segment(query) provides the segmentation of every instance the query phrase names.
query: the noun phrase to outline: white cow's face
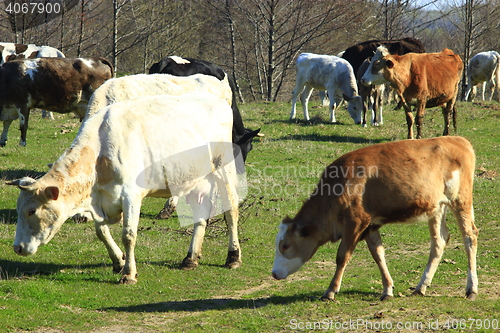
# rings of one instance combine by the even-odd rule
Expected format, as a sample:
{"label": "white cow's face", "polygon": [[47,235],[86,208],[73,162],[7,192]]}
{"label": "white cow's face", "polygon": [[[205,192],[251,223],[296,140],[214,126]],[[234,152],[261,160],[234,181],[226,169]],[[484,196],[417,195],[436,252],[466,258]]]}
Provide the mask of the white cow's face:
{"label": "white cow's face", "polygon": [[17,254],[22,255],[30,255],[36,253],[39,246],[48,243],[57,232],[63,223],[65,219],[60,217],[64,205],[61,200],[57,201],[59,194],[59,189],[56,187],[49,187],[41,188],[34,179],[26,177],[20,180],[7,183],[10,185],[16,185],[20,187],[21,191],[17,203],[18,220],[16,230],[16,235],[14,243],[14,249]]}
{"label": "white cow's face", "polygon": [[318,246],[314,236],[315,227],[309,226],[299,227],[292,223],[292,219],[285,218],[280,225],[276,240],[276,250],[272,274],[275,279],[284,279],[289,275],[294,273],[300,269],[304,263],[310,259],[316,251]]}
{"label": "white cow's face", "polygon": [[389,52],[385,47],[381,46],[377,50],[369,66],[361,79],[361,83],[366,86],[383,84],[388,82],[384,74],[387,70],[392,68],[394,65],[394,63],[386,57],[389,56]]}
{"label": "white cow's face", "polygon": [[361,96],[357,96],[348,100],[348,104],[347,108],[348,112],[353,120],[355,124],[361,124],[363,105],[363,104]]}

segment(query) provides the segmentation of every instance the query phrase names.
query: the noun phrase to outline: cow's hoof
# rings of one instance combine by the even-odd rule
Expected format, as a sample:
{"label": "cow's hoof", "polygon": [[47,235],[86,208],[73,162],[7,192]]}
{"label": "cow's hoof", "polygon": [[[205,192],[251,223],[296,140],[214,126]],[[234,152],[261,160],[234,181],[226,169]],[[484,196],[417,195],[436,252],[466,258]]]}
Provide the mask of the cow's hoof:
{"label": "cow's hoof", "polygon": [[394,297],[391,295],[383,295],[380,297],[380,301],[387,301],[392,299]]}
{"label": "cow's hoof", "polygon": [[323,301],[334,301],[335,297],[335,293],[331,291],[328,291],[326,292],[322,295],[320,299]]}
{"label": "cow's hoof", "polygon": [[477,293],[472,292],[467,295],[466,296],[467,299],[473,301],[477,298]]}
{"label": "cow's hoof", "polygon": [[236,251],[229,251],[228,254],[225,265],[226,268],[233,269],[241,267],[242,262],[240,258],[241,258],[240,251],[238,250],[234,250]]}
{"label": "cow's hoof", "polygon": [[193,270],[197,268],[199,264],[198,265],[198,260],[194,260],[191,256],[188,255],[182,262],[181,265],[181,269],[184,270]]}
{"label": "cow's hoof", "polygon": [[137,279],[132,277],[129,273],[128,275],[123,275],[120,280],[119,283],[120,284],[128,285],[132,285],[137,283]]}
{"label": "cow's hoof", "polygon": [[419,290],[415,290],[414,292],[413,290],[412,296],[424,296],[426,295]]}

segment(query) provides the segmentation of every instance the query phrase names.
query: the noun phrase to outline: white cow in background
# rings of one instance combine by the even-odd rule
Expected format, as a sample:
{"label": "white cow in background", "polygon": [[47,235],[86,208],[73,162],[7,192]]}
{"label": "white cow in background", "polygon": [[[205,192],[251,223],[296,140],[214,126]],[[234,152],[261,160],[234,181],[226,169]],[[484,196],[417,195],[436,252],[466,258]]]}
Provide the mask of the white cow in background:
{"label": "white cow in background", "polygon": [[106,245],[114,244],[108,251],[113,263],[123,267],[121,281],[124,285],[137,283],[134,249],[136,242],[141,204],[144,197],[156,197],[185,196],[193,211],[194,232],[188,254],[183,263],[183,267],[192,268],[197,267],[206,226],[211,209],[210,195],[216,184],[223,201],[229,208],[225,213],[229,231],[229,243],[226,267],[235,268],[241,266],[241,254],[237,231],[238,212],[237,177],[232,140],[232,109],[226,101],[207,93],[194,93],[180,96],[147,96],[115,104],[100,110],[84,122],[72,145],[54,164],[47,174],[37,180],[28,177],[7,183],[19,186],[21,191],[17,204],[18,219],[14,244],[14,251],[21,256],[35,254],[39,246],[48,243],[68,218],[76,214],[90,214],[97,224],[114,224],[123,221],[122,239],[125,249],[125,256],[117,245],[101,238]]}
{"label": "white cow in background", "polygon": [[500,86],[500,54],[495,51],[489,51],[476,54],[470,61],[467,71],[467,87],[464,99],[467,101],[471,101],[475,99],[478,84],[482,83],[482,100],[486,100],[485,95],[486,86],[488,86],[490,93],[488,97],[488,101],[492,99],[494,92],[499,90]]}
{"label": "white cow in background", "polygon": [[336,122],[335,111],[339,103],[344,99],[348,102],[347,110],[356,124],[361,124],[362,101],[359,95],[355,76],[351,65],[344,59],[334,56],[324,55],[320,55],[309,53],[302,53],[298,58],[296,62],[296,86],[292,93],[292,107],[290,119],[295,119],[296,115],[296,101],[299,94],[303,109],[305,121],[309,121],[308,102],[313,89],[326,90],[330,101],[330,122]]}

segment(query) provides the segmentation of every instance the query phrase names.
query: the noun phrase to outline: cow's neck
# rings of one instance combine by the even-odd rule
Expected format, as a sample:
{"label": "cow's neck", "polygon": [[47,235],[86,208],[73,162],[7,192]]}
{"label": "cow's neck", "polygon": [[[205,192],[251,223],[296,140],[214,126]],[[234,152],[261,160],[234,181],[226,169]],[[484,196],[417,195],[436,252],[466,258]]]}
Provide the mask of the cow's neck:
{"label": "cow's neck", "polygon": [[318,187],[317,193],[312,194],[304,204],[297,214],[294,220],[298,222],[300,226],[311,225],[315,225],[317,232],[316,237],[320,246],[329,241],[335,242],[342,236],[338,230],[338,213],[339,207],[337,198],[328,194],[323,192]]}
{"label": "cow's neck", "polygon": [[49,186],[55,186],[59,187],[59,199],[65,202],[70,209],[76,209],[89,204],[90,194],[96,178],[95,164],[96,158],[96,153],[94,149],[87,145],[82,146],[73,146],[67,150],[63,156],[56,162],[48,173],[42,178],[45,184]]}

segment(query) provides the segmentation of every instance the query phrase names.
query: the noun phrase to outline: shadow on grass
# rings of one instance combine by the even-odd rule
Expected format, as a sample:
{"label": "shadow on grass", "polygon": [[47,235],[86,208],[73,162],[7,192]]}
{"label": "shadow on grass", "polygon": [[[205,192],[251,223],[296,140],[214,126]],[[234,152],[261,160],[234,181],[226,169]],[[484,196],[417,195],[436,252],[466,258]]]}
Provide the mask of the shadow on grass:
{"label": "shadow on grass", "polygon": [[[138,312],[197,312],[213,310],[242,309],[254,309],[264,307],[270,305],[285,305],[297,302],[302,302],[306,301],[313,302],[323,302],[320,300],[321,292],[318,292],[318,296],[311,296],[311,294],[298,294],[291,296],[272,296],[268,297],[243,299],[226,297],[194,300],[172,301],[152,303],[134,305],[130,306],[101,308],[100,311]],[[343,294],[353,295],[358,298],[369,299],[378,299],[379,294],[371,292],[352,291]]]}
{"label": "shadow on grass", "polygon": [[386,139],[369,139],[362,137],[347,136],[335,135],[308,134],[299,134],[297,135],[289,135],[285,136],[275,139],[277,141],[286,141],[290,140],[303,141],[316,141],[325,142],[348,143],[373,144],[390,141],[392,140],[388,138]]}
{"label": "shadow on grass", "polygon": [[215,298],[195,300],[173,301],[162,302],[134,305],[130,306],[101,308],[100,311],[140,312],[194,312],[216,310],[259,308],[269,305],[287,304],[307,300],[318,300],[316,299],[304,294],[299,294],[292,296],[275,296],[252,299]]}
{"label": "shadow on grass", "polygon": [[[112,269],[111,265],[107,265],[103,263],[90,264],[84,265],[64,265],[52,263],[39,263],[0,259],[0,281],[10,279],[31,277],[44,276],[52,276],[61,273],[61,270],[70,269],[77,269],[81,271],[96,269],[96,268],[109,267],[110,272]],[[113,283],[117,283],[114,279],[106,282]],[[86,280],[91,280],[94,278],[90,278]],[[85,278],[81,279],[85,281]],[[103,282],[101,279],[99,282]]]}

